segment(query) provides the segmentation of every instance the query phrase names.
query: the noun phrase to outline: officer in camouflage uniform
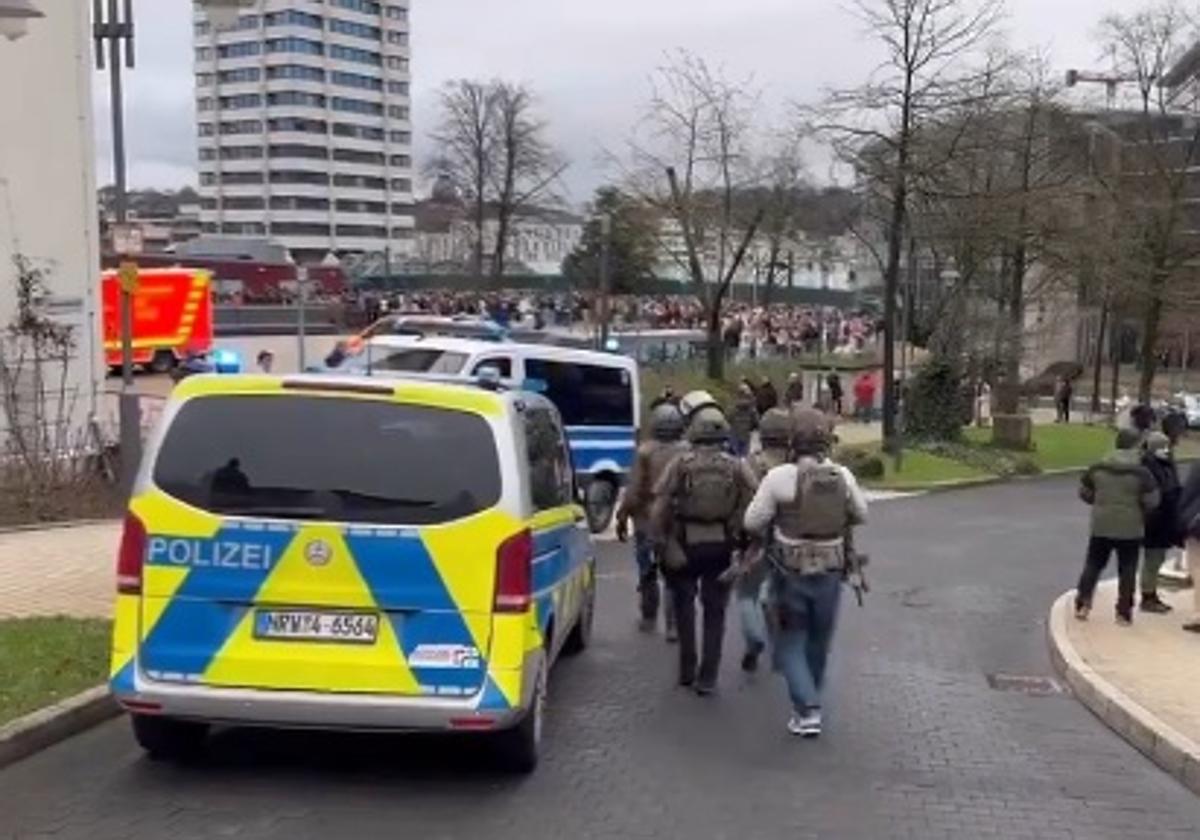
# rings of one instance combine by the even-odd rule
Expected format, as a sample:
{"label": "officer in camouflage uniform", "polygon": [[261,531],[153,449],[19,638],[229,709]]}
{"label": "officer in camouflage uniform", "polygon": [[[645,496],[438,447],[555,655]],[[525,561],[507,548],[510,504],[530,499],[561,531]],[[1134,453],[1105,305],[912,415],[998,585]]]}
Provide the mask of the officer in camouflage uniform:
{"label": "officer in camouflage uniform", "polygon": [[[743,672],[757,671],[759,657],[768,645],[768,629],[764,614],[767,586],[767,565],[760,556],[766,547],[761,541],[754,541],[745,552],[735,590],[738,609],[746,649],[741,664]],[[771,470],[789,461],[792,429],[791,415],[787,410],[776,408],[766,412],[761,421],[759,430],[762,449],[748,458],[748,463],[757,481],[761,482]]]}
{"label": "officer in camouflage uniform", "polygon": [[745,529],[760,539],[770,538],[770,585],[779,625],[775,658],[786,680],[794,710],[787,727],[793,735],[816,737],[822,733],[822,694],[828,656],[835,628],[842,583],[848,576],[857,587],[862,573],[846,540],[852,528],[865,522],[868,504],[851,471],[828,458],[833,441],[832,423],[822,412],[805,408],[794,413],[792,447],[795,462],[773,469],[761,483],[745,515]]}
{"label": "officer in camouflage uniform", "polygon": [[[651,530],[650,521],[654,489],[671,462],[688,451],[687,444],[682,440],[685,426],[682,412],[670,402],[661,404],[652,411],[650,422],[652,439],[639,446],[631,472],[629,485],[616,514],[618,539],[624,542],[628,539],[630,518],[634,525],[634,547],[639,576],[640,627],[645,632],[654,632],[660,603],[660,584],[659,542]],[[674,612],[668,599],[665,612],[667,640],[675,640]]]}
{"label": "officer in camouflage uniform", "polygon": [[[691,450],[671,463],[655,489],[652,523],[666,543],[663,558],[677,619],[680,648],[679,684],[705,695],[713,693],[718,677],[730,586],[727,577],[735,547],[742,542],[742,517],[757,482],[745,463],[725,452],[731,430],[723,413],[714,405],[706,405],[692,412],[687,434]],[[703,638],[701,654],[697,657],[696,628],[696,599],[698,594],[703,610]]]}

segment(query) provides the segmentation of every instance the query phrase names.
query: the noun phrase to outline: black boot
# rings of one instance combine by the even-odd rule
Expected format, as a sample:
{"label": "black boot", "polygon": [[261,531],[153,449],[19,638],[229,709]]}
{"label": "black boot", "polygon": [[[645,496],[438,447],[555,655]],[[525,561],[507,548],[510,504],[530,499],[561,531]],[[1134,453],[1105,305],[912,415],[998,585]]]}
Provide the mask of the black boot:
{"label": "black boot", "polygon": [[1154,614],[1166,614],[1172,612],[1172,607],[1161,600],[1157,593],[1143,593],[1140,606],[1141,611]]}

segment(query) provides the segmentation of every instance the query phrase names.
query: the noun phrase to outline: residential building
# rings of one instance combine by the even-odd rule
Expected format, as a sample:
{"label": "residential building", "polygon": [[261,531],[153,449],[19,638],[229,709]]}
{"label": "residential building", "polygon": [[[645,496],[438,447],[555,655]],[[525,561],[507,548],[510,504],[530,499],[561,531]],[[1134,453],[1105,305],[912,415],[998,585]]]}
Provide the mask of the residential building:
{"label": "residential building", "polygon": [[[4,353],[0,355],[0,376],[5,377],[0,415],[0,459],[12,453],[14,415],[18,425],[35,418],[48,427],[40,441],[77,443],[89,416],[100,413],[102,340],[100,332],[98,226],[93,144],[90,4],[38,0],[35,8],[45,16],[29,19],[27,34],[14,41],[0,37],[0,175],[0,331],[5,332]],[[43,364],[44,388],[38,389],[38,378],[28,357],[22,362],[7,329],[18,312],[16,257],[43,272],[46,293],[35,310],[40,317],[69,329],[71,347],[65,358],[65,383],[59,388],[62,360]]]}
{"label": "residential building", "polygon": [[268,237],[289,249],[299,262],[318,262],[328,254],[409,253],[414,242],[409,0],[258,0],[231,28],[217,29],[199,8],[195,15],[195,72],[202,232],[230,236]]}

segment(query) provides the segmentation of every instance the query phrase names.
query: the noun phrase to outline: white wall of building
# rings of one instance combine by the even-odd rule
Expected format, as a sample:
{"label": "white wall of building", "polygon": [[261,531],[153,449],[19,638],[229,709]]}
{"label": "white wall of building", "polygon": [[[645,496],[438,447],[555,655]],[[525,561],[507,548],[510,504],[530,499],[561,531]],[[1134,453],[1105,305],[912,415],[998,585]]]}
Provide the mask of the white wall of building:
{"label": "white wall of building", "polygon": [[89,411],[96,410],[102,370],[98,277],[99,253],[91,101],[91,68],[90,5],[84,0],[35,0],[45,18],[30,20],[28,34],[15,42],[0,37],[0,326],[7,326],[15,311],[13,256],[19,253],[46,270],[52,299],[46,311],[61,322],[73,324],[77,356],[72,366],[70,386],[78,394],[74,422],[81,426]]}

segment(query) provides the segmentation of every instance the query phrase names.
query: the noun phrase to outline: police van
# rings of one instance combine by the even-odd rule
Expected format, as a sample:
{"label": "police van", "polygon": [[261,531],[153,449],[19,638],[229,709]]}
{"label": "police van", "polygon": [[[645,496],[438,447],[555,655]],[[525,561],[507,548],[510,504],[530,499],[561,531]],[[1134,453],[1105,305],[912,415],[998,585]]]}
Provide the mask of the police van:
{"label": "police van", "polygon": [[346,360],[340,370],[373,377],[422,374],[474,379],[491,371],[504,385],[543,394],[558,408],[564,422],[575,469],[579,476],[589,521],[594,533],[603,532],[611,522],[618,493],[625,483],[636,452],[640,397],[638,362],[629,356],[552,345],[505,341],[481,341],[434,335],[430,336],[381,336],[371,340],[355,358]]}
{"label": "police van", "polygon": [[200,375],[179,384],[148,447],[126,517],[120,546],[111,675],[111,692],[131,716],[135,738],[152,757],[175,758],[197,750],[213,724],[365,730],[490,733],[514,767],[527,772],[537,765],[548,672],[560,654],[578,653],[589,644],[595,599],[594,552],[582,509],[576,505],[569,449],[556,408],[543,396],[438,382],[317,376],[290,378]]}

